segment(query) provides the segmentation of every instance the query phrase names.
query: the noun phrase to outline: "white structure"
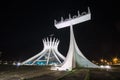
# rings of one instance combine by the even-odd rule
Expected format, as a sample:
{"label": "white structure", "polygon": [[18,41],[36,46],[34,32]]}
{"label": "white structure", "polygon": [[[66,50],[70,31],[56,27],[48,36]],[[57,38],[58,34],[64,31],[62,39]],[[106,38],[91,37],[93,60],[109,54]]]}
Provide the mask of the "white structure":
{"label": "white structure", "polygon": [[65,57],[61,54],[60,53],[58,50],[58,46],[60,41],[59,40],[54,38],[52,40],[52,37],[49,39],[50,38],[44,39],[43,40],[44,47],[42,51],[36,55],[23,62],[21,65],[60,65],[65,59]]}
{"label": "white structure", "polygon": [[62,17],[61,20],[61,21],[57,23],[57,21],[55,21],[55,26],[58,30],[59,29],[70,26],[70,43],[69,48],[66,59],[65,60],[62,65],[63,66],[57,67],[53,67],[50,69],[55,70],[71,70],[77,66],[78,65],[80,67],[94,68],[98,68],[100,67],[96,65],[89,61],[82,53],[79,49],[77,45],[74,37],[73,26],[73,25],[87,21],[91,19],[91,14],[89,8],[88,9],[88,13],[85,13],[85,12],[81,15],[80,15],[78,10],[78,14],[77,16],[73,16],[73,17],[72,19],[70,15],[69,14],[69,19],[65,20],[64,21]]}

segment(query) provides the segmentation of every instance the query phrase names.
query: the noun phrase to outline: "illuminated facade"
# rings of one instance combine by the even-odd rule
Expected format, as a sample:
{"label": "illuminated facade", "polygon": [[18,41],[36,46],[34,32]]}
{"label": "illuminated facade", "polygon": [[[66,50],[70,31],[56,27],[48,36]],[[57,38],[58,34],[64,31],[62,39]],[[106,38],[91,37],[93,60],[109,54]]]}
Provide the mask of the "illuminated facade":
{"label": "illuminated facade", "polygon": [[44,47],[42,51],[36,55],[21,63],[23,64],[20,65],[60,65],[65,59],[65,58],[58,50],[58,46],[60,41],[57,39],[50,37],[52,38],[43,39],[43,41]]}
{"label": "illuminated facade", "polygon": [[73,16],[73,17],[72,19],[70,15],[69,14],[69,19],[65,20],[64,21],[62,17],[60,22],[55,21],[55,26],[58,30],[59,29],[70,26],[70,43],[68,52],[65,60],[62,65],[63,66],[56,67],[52,67],[51,70],[71,70],[77,66],[78,65],[79,67],[94,68],[98,68],[100,67],[94,64],[85,57],[79,49],[75,40],[73,29],[73,25],[87,21],[91,19],[91,14],[89,8],[88,9],[88,13],[84,12],[84,14],[80,15],[78,11],[78,15],[77,16]]}

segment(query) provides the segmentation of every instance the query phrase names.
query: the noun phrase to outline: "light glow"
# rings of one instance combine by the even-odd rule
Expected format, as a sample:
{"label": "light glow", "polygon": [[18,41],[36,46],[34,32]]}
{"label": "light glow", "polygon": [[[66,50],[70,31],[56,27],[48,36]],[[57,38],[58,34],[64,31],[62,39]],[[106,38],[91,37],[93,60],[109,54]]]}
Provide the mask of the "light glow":
{"label": "light glow", "polygon": [[111,66],[107,65],[100,65],[100,68],[107,69],[111,69]]}

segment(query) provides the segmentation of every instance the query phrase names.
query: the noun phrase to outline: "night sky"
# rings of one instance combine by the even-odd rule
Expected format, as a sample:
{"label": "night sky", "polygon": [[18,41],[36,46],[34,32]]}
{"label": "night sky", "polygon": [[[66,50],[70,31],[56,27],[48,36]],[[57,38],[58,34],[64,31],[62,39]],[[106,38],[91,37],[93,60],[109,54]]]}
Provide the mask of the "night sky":
{"label": "night sky", "polygon": [[64,18],[68,18],[69,12],[72,16],[77,14],[78,9],[81,12],[87,11],[88,6],[90,7],[92,20],[91,18],[91,20],[74,26],[74,30],[76,41],[79,47],[79,48],[86,57],[91,60],[97,60],[101,58],[105,58],[110,59],[117,56],[120,57],[120,6],[119,2],[114,2],[117,0],[81,0],[77,1],[73,0],[55,0],[57,1],[46,0],[42,1],[40,0],[34,1],[36,0],[30,1],[23,1],[19,0],[21,1],[5,1],[0,3],[0,53],[2,53],[2,55],[0,58],[0,60],[16,60],[23,61],[32,56],[38,53],[43,49],[43,45],[42,40],[43,38],[50,37],[51,34],[54,34],[54,37],[58,38],[60,41],[59,47],[59,51],[64,55],[66,56],[69,44],[69,28],[66,28],[57,30],[54,25],[54,19],[58,20],[59,22],[62,15]]}

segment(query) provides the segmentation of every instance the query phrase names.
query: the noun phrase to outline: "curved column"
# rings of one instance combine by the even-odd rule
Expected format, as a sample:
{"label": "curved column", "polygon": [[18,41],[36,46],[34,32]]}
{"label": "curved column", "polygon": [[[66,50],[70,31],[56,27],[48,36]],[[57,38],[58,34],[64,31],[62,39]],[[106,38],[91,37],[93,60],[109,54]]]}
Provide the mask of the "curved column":
{"label": "curved column", "polygon": [[76,63],[78,66],[79,67],[93,68],[98,68],[100,67],[94,64],[85,57],[79,49],[76,42],[74,35],[73,28],[72,24],[70,27],[70,41],[69,48],[66,58],[61,67],[58,67],[58,70],[71,70],[76,67]]}

